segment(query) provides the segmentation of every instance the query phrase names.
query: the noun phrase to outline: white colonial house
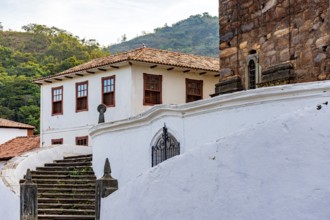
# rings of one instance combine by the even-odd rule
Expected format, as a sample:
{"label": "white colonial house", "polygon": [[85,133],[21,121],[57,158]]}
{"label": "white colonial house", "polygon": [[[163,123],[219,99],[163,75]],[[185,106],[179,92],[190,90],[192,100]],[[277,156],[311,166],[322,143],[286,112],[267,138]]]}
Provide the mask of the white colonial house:
{"label": "white colonial house", "polygon": [[106,122],[116,121],[129,118],[141,113],[155,105],[162,104],[179,104],[207,98],[214,93],[214,87],[218,81],[219,59],[148,48],[144,47],[124,53],[93,60],[60,73],[35,80],[34,82],[41,85],[41,113],[40,118],[41,146],[46,146],[57,144],[92,145],[87,132],[90,128],[98,123],[99,114],[97,108],[101,103],[107,106],[105,117]]}
{"label": "white colonial house", "polygon": [[2,144],[10,140],[20,136],[32,136],[34,133],[34,128],[36,127],[29,125],[25,124],[9,120],[1,118],[0,119],[0,144]]}

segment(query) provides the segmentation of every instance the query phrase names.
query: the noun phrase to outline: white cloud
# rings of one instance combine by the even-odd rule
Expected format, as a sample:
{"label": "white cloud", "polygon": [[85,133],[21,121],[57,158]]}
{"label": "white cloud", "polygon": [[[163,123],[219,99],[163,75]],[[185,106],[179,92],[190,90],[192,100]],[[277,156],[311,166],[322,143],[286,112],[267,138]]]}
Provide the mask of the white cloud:
{"label": "white cloud", "polygon": [[22,26],[32,23],[44,24],[48,26],[55,26],[68,31],[81,38],[96,39],[103,45],[108,45],[116,42],[119,37],[125,34],[131,39],[144,31],[152,32],[155,28],[163,26],[166,22],[169,25],[184,19],[192,15],[208,12],[212,15],[217,15],[218,7],[218,0],[196,0],[192,1],[188,0],[165,0],[161,1],[147,0],[134,1],[130,0],[49,0],[1,0],[0,15],[0,21],[6,29],[20,30]]}

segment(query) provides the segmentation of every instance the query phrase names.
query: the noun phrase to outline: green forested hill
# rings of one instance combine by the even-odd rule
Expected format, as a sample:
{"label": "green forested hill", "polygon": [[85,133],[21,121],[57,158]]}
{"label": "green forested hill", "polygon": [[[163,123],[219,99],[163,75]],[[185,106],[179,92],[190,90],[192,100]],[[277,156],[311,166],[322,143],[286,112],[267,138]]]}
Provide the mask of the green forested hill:
{"label": "green forested hill", "polygon": [[149,47],[167,50],[177,51],[181,52],[207,56],[218,57],[219,53],[219,42],[218,21],[218,17],[210,16],[207,12],[202,15],[197,15],[191,16],[187,19],[178,22],[170,26],[165,25],[164,27],[155,29],[153,33],[143,35],[128,41],[125,41],[125,34],[123,37],[123,43],[112,45],[108,47],[110,53],[117,53],[141,47],[145,45]]}
{"label": "green forested hill", "polygon": [[104,52],[95,41],[91,40],[85,41],[73,36],[69,33],[63,30],[53,27],[50,28],[43,25],[31,24],[23,27],[24,32],[2,31],[0,28],[0,117],[17,121],[29,124],[36,126],[38,133],[39,123],[39,99],[40,95],[38,86],[31,83],[32,79],[43,76],[60,72],[67,69],[95,58],[108,55],[108,52]]}

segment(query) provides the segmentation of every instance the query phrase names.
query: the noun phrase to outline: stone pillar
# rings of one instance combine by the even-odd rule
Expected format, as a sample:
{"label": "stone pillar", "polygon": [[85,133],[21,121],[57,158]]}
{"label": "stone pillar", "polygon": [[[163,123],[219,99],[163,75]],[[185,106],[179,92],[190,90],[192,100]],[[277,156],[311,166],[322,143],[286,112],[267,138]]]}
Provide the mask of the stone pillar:
{"label": "stone pillar", "polygon": [[101,198],[105,198],[118,189],[118,181],[111,176],[111,169],[110,164],[108,158],[107,158],[105,162],[104,170],[104,174],[102,178],[97,180],[96,183],[96,220],[100,220],[101,202]]}
{"label": "stone pillar", "polygon": [[30,169],[28,169],[25,178],[25,182],[20,184],[20,220],[37,220],[38,218],[37,196],[37,184],[33,183],[32,180]]}

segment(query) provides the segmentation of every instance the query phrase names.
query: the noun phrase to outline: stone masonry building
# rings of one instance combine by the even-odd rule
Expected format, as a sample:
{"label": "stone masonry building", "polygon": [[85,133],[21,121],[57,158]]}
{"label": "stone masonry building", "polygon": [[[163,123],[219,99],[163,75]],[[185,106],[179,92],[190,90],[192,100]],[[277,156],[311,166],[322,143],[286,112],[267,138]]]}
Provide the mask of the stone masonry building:
{"label": "stone masonry building", "polygon": [[216,95],[246,89],[283,84],[313,81],[330,79],[330,29],[329,0],[219,0],[220,48],[220,80],[216,87]]}

